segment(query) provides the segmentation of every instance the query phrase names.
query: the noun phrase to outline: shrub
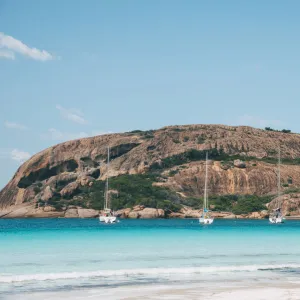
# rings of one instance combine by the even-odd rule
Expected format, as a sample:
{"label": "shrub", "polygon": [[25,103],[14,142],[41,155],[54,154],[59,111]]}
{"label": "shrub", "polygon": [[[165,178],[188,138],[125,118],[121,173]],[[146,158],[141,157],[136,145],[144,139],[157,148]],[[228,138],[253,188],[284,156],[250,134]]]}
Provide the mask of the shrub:
{"label": "shrub", "polygon": [[203,200],[202,198],[198,198],[190,197],[191,198],[186,198],[182,199],[182,203],[187,206],[194,207],[192,208],[198,209],[202,208],[203,204]]}
{"label": "shrub", "polygon": [[265,127],[265,130],[268,131],[275,131],[275,130],[269,127]]}
{"label": "shrub", "polygon": [[[279,132],[279,130],[276,130],[269,127],[265,127],[265,130],[268,131],[274,131]],[[284,133],[291,133],[291,130],[287,129],[282,129],[281,132]]]}
{"label": "shrub", "polygon": [[238,200],[236,205],[233,206],[232,212],[235,214],[245,214],[257,211],[261,211],[261,210],[265,209],[265,201],[269,201],[271,197],[260,197],[252,195],[246,195],[244,196],[240,196]]}
{"label": "shrub", "polygon": [[198,136],[197,141],[198,144],[204,144],[205,142],[205,138],[202,136]]}
{"label": "shrub", "polygon": [[183,207],[182,206],[171,202],[170,200],[162,200],[164,201],[159,201],[157,204],[157,208],[162,209],[163,209],[168,212],[168,211],[171,212],[176,212],[181,211],[179,210]]}
{"label": "shrub", "polygon": [[141,134],[143,134],[144,138],[149,139],[154,137],[154,130],[147,130],[149,131],[145,131]]}
{"label": "shrub", "polygon": [[129,133],[133,133],[134,134],[139,133],[143,133],[143,131],[141,130],[132,130],[134,131],[130,131]]}
{"label": "shrub", "polygon": [[213,210],[218,211],[232,211],[232,208],[234,204],[238,200],[238,196],[236,195],[224,195],[220,196],[212,196],[210,199],[210,204],[214,205],[215,206]]}
{"label": "shrub", "polygon": [[38,194],[41,190],[42,189],[38,186],[34,186],[33,190],[35,194]]}
{"label": "shrub", "polygon": [[184,142],[185,142],[189,141],[189,137],[187,136],[184,137]]}
{"label": "shrub", "polygon": [[[110,190],[118,190],[118,194],[110,194],[110,198],[111,208],[115,210],[127,207],[132,207],[136,205],[144,205],[147,207],[157,208],[162,206],[162,201],[170,201],[175,205],[180,204],[180,200],[176,193],[164,187],[153,186],[153,182],[159,180],[156,174],[137,174],[133,175],[126,175],[110,178]],[[105,181],[96,181],[88,190],[85,195],[88,199],[88,206],[95,209],[102,209],[104,204],[104,199]],[[173,209],[177,209],[174,206]]]}
{"label": "shrub", "polygon": [[172,177],[178,173],[179,171],[177,168],[176,170],[172,170],[169,172],[169,176]]}
{"label": "shrub", "polygon": [[205,151],[200,151],[195,149],[191,149],[185,152],[178,154],[162,159],[162,168],[170,168],[174,166],[179,165],[193,161],[204,160],[206,156],[206,152],[208,152],[209,159],[213,159],[222,160],[222,158],[226,158],[228,156],[221,149],[219,150],[215,148],[209,150]]}

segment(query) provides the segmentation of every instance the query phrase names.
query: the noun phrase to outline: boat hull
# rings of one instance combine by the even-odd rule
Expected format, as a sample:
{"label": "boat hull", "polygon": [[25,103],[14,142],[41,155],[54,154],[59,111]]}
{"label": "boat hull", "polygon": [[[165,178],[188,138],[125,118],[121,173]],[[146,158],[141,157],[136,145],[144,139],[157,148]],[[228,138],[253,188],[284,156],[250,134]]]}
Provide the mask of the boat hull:
{"label": "boat hull", "polygon": [[100,222],[109,223],[115,223],[117,219],[115,216],[100,216],[99,219]]}
{"label": "boat hull", "polygon": [[279,223],[284,223],[284,221],[283,217],[270,217],[269,219],[270,223],[274,223],[272,224]]}
{"label": "boat hull", "polygon": [[201,224],[208,225],[213,223],[214,219],[212,218],[204,218],[200,217],[199,219],[199,223]]}

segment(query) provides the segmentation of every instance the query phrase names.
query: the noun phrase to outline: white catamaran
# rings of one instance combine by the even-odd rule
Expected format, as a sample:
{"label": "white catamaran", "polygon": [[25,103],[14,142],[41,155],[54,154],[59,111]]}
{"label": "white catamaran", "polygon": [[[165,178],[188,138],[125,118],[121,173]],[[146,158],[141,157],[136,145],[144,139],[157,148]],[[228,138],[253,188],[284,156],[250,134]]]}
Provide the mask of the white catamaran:
{"label": "white catamaran", "polygon": [[[281,209],[279,206],[278,208],[274,209],[272,213],[271,213],[269,217],[269,221],[272,223],[283,223],[285,219],[282,214]],[[279,198],[281,194],[281,184],[280,167],[281,163],[280,152],[280,148],[279,146],[278,155],[278,168],[277,172],[278,188],[277,186],[278,192],[278,203],[280,203],[280,199]]]}
{"label": "white catamaran", "polygon": [[99,217],[100,222],[111,223],[115,223],[117,219],[113,214],[112,210],[110,208],[109,189],[109,176],[108,176],[110,157],[110,149],[108,146],[107,155],[107,176],[106,180],[105,197],[104,210],[102,214]]}
{"label": "white catamaran", "polygon": [[205,180],[204,197],[203,208],[203,212],[200,218],[199,219],[200,224],[212,224],[214,220],[214,219],[215,218],[211,217],[210,212],[208,208],[208,204],[207,189],[207,185],[208,167],[208,153],[206,153],[206,157],[205,172]]}

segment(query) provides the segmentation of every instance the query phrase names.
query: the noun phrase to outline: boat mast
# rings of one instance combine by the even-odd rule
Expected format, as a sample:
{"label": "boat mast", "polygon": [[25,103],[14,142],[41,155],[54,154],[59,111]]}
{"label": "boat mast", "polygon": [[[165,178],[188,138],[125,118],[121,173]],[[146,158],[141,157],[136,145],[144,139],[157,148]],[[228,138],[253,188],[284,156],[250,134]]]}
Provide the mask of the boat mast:
{"label": "boat mast", "polygon": [[[281,190],[281,176],[280,172],[281,160],[280,146],[279,145],[278,152],[278,179],[277,177],[278,181],[277,183],[278,185],[278,198],[279,196],[280,198]],[[278,199],[279,202],[279,198]]]}
{"label": "boat mast", "polygon": [[109,198],[108,200],[109,195],[108,194],[109,180],[109,176],[108,174],[109,170],[110,154],[110,149],[108,145],[107,152],[107,171],[106,186],[105,201],[105,209],[108,209],[108,204]]}
{"label": "boat mast", "polygon": [[208,159],[208,154],[206,151],[206,156],[205,171],[205,181],[204,196],[204,206],[203,204],[204,209],[207,209],[207,181],[208,165],[207,163]]}

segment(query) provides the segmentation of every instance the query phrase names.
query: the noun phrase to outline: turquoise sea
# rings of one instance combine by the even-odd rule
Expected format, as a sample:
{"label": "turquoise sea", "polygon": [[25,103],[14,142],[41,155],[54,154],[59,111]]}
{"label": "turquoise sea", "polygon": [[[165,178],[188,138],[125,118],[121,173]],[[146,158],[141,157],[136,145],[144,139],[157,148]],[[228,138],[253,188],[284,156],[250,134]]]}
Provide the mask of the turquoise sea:
{"label": "turquoise sea", "polygon": [[105,289],[123,286],[196,283],[207,285],[211,282],[224,284],[225,280],[233,283],[255,281],[263,283],[276,280],[297,280],[300,274],[300,221],[290,219],[284,224],[269,224],[268,220],[216,220],[211,226],[201,226],[196,219],[148,220],[121,220],[116,224],[100,224],[98,219],[0,219],[0,298],[16,299],[22,295],[33,295],[34,293],[97,288]]}

